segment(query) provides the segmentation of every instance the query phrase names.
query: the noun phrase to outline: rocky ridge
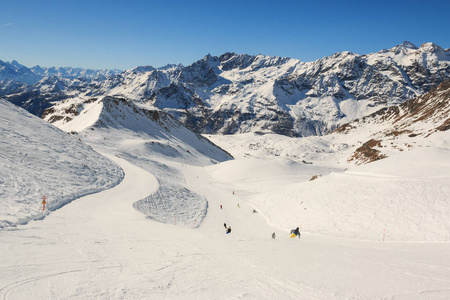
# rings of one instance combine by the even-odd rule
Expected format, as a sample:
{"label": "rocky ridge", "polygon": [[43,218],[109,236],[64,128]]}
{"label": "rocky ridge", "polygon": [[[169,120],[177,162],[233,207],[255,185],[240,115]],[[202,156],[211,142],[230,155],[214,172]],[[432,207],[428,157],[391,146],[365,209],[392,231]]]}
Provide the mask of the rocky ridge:
{"label": "rocky ridge", "polygon": [[[122,97],[164,110],[196,132],[227,134],[250,132],[276,133],[291,136],[321,135],[332,131],[341,125],[374,112],[382,108],[402,103],[427,92],[433,87],[450,78],[450,51],[432,43],[426,43],[418,47],[407,41],[390,49],[364,55],[347,52],[342,52],[311,62],[303,62],[296,59],[231,53],[226,53],[218,57],[209,55],[189,66],[171,65],[161,68],[154,68],[149,66],[137,67],[118,74],[93,78],[79,77],[75,79],[61,76],[47,77],[32,84],[16,81],[1,85],[7,99],[39,116],[54,103],[60,100],[102,96],[106,95]],[[15,85],[14,93],[7,93],[7,85]]]}
{"label": "rocky ridge", "polygon": [[450,128],[450,80],[442,83],[437,87],[433,88],[427,93],[423,95],[405,102],[399,105],[382,109],[370,115],[343,125],[333,134],[340,134],[359,136],[361,141],[366,140],[360,147],[356,149],[348,160],[353,161],[358,164],[370,162],[384,158],[394,152],[416,147],[426,145],[423,141],[437,134],[445,134]]}

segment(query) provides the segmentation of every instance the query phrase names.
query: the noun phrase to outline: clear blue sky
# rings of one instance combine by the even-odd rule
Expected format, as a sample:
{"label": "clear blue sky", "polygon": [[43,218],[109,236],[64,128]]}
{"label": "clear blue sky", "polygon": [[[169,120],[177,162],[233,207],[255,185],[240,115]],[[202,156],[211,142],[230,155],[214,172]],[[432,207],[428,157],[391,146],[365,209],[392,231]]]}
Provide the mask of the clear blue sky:
{"label": "clear blue sky", "polygon": [[375,52],[384,48],[390,48],[407,40],[419,46],[425,42],[433,42],[444,48],[450,48],[450,0],[430,0],[426,1],[406,0],[355,1],[319,0],[275,0],[271,1],[235,0],[218,1],[188,0],[111,1],[83,0],[73,1],[3,0],[0,9],[0,60],[10,61],[14,59],[27,66],[65,66],[95,68],[111,68],[127,69],[142,65],[162,66],[170,63],[188,65],[207,54],[218,55],[228,52],[269,55],[295,58],[305,61],[312,61],[337,52],[346,50],[361,54]]}

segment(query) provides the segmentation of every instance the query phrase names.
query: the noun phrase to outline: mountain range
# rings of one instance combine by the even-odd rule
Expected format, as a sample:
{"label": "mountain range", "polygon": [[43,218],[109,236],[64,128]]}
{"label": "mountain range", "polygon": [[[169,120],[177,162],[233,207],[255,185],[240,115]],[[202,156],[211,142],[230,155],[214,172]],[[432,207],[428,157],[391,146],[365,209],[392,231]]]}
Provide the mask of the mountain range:
{"label": "mountain range", "polygon": [[1,62],[0,77],[0,95],[40,117],[45,110],[57,102],[68,99],[87,99],[100,96],[112,96],[121,97],[169,112],[182,123],[195,132],[228,134],[251,132],[277,133],[289,136],[321,135],[332,131],[341,125],[374,112],[382,108],[402,103],[427,92],[433,87],[450,78],[450,49],[444,49],[433,43],[426,43],[418,47],[409,42],[405,42],[393,48],[363,55],[347,52],[340,52],[312,62],[303,62],[297,59],[232,53],[226,53],[218,57],[209,55],[188,66],[170,65],[160,68],[142,66],[121,72],[105,70],[101,71],[64,68],[43,69],[37,66],[29,69],[16,62],[8,63]]}

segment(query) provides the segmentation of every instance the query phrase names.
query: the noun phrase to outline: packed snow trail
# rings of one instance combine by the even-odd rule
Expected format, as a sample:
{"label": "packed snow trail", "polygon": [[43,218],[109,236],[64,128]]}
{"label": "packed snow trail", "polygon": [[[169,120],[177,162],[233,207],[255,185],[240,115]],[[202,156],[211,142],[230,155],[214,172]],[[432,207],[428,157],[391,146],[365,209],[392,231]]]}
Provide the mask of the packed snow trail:
{"label": "packed snow trail", "polygon": [[[272,240],[270,236],[274,229],[267,225],[259,213],[252,213],[253,208],[242,202],[238,208],[239,194],[233,195],[230,187],[210,178],[201,167],[184,167],[187,186],[206,196],[209,202],[208,214],[199,229],[195,229],[159,223],[146,218],[132,207],[132,203],[156,191],[158,184],[151,174],[119,158],[111,156],[124,170],[124,180],[113,189],[78,199],[43,219],[12,229],[0,230],[0,299],[305,299],[375,299],[384,298],[407,299],[444,299],[450,297],[450,243],[387,243],[365,242],[303,234],[301,240],[281,238],[285,233],[277,231],[278,239]],[[232,233],[225,236],[224,221],[233,227]]]}

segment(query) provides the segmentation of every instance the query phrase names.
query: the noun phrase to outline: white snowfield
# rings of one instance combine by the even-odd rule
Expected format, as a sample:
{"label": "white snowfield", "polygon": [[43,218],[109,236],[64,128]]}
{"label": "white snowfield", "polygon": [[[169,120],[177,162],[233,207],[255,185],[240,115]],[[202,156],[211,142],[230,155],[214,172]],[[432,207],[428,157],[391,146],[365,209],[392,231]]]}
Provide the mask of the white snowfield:
{"label": "white snowfield", "polygon": [[[115,188],[79,199],[54,212],[41,221],[34,221],[25,226],[2,231],[0,237],[0,299],[447,299],[450,295],[450,243],[429,243],[369,242],[304,233],[301,239],[290,239],[287,232],[271,228],[259,213],[252,213],[252,208],[219,182],[214,181],[200,168],[191,169],[187,178],[188,184],[197,185],[210,202],[208,214],[202,225],[197,229],[165,224],[147,219],[132,207],[133,202],[155,191],[159,186],[154,176],[121,159],[110,157],[124,169],[125,179]],[[224,234],[223,221],[233,227],[230,235]],[[271,240],[271,232],[276,232],[277,239]]]}
{"label": "white snowfield", "polygon": [[[104,111],[94,116],[101,119],[103,126],[90,126],[79,131],[78,137],[118,165],[124,172],[124,179],[113,188],[79,198],[40,219],[21,226],[0,228],[0,299],[405,299],[450,299],[450,293],[450,179],[450,156],[448,142],[441,142],[441,148],[430,147],[403,153],[378,162],[358,167],[344,166],[339,153],[322,153],[322,143],[330,143],[327,148],[342,147],[319,139],[290,139],[275,136],[242,135],[210,138],[236,158],[230,161],[215,148],[210,148],[180,128],[167,132],[150,122],[143,126],[149,130],[135,131],[133,126],[144,121],[133,114],[134,124],[123,121],[133,116],[127,113],[127,106],[119,106],[126,115],[114,116]],[[289,238],[289,229],[301,227],[301,239]],[[308,149],[313,153],[303,157],[298,149]],[[96,125],[95,120],[82,119],[83,124]],[[159,208],[148,199],[159,200],[163,203]],[[232,228],[231,234],[225,234],[224,223]],[[78,130],[75,117],[70,130]],[[308,181],[312,176],[320,174],[319,179]],[[80,112],[80,119],[89,114]]]}

